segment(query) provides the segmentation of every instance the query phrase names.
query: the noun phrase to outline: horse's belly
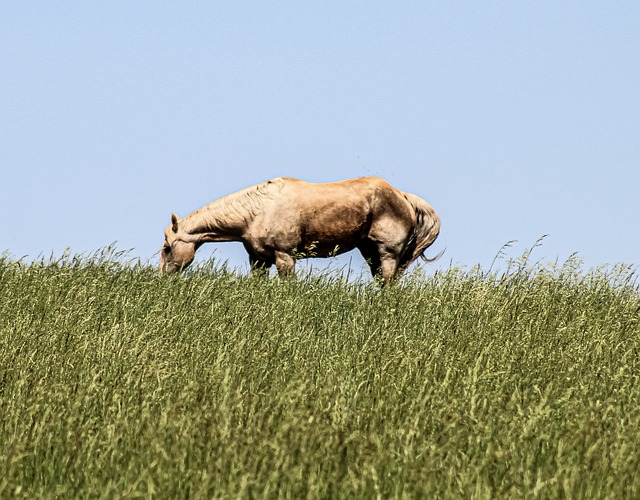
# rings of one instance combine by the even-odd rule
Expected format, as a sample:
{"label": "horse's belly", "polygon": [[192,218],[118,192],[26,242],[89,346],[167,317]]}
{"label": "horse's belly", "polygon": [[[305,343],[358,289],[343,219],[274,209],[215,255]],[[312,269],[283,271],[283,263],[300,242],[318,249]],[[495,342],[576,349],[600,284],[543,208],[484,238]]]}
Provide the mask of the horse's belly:
{"label": "horse's belly", "polygon": [[301,219],[301,243],[303,247],[315,247],[318,255],[340,253],[348,251],[354,248],[367,232],[367,214],[360,210],[343,206],[335,206],[313,211]]}
{"label": "horse's belly", "polygon": [[320,257],[338,254],[351,250],[357,246],[362,239],[367,237],[371,224],[367,202],[360,198],[343,196],[329,200],[325,197],[314,196],[312,192],[308,197],[291,196],[286,203],[274,203],[263,211],[261,215],[253,220],[248,229],[246,242],[255,249],[269,253],[271,249],[289,252],[295,251]]}

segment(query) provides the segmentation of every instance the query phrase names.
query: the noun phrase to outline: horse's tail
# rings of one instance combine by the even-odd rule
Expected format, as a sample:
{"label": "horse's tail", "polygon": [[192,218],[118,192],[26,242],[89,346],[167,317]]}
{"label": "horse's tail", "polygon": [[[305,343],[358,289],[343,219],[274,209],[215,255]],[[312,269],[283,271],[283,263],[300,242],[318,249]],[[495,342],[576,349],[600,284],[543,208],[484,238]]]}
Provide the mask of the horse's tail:
{"label": "horse's tail", "polygon": [[415,214],[415,221],[413,230],[407,250],[402,260],[401,267],[405,268],[419,257],[426,262],[433,262],[439,259],[444,252],[444,250],[431,259],[424,256],[424,251],[435,241],[439,234],[441,225],[439,217],[433,208],[424,200],[417,196],[410,193],[402,193],[414,210]]}

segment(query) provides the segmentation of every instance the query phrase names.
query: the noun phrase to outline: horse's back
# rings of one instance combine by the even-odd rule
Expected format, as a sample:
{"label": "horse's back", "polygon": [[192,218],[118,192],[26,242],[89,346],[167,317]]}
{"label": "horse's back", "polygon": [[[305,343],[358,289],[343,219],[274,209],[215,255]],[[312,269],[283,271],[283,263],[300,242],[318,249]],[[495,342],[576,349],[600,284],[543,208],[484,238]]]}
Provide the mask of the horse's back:
{"label": "horse's back", "polygon": [[322,191],[338,191],[346,189],[353,189],[355,188],[367,190],[383,187],[382,188],[392,187],[387,181],[379,177],[373,176],[364,176],[360,177],[338,181],[320,183],[301,180],[296,178],[286,177],[280,177],[277,179],[282,179],[286,185],[292,186],[296,189],[306,191],[313,190]]}
{"label": "horse's back", "polygon": [[281,197],[279,201],[284,203],[287,199],[298,204],[303,211],[307,209],[314,210],[333,204],[346,205],[358,205],[367,202],[371,204],[378,198],[391,195],[397,196],[400,192],[383,179],[378,177],[371,176],[324,183],[315,183],[292,178],[283,178],[284,184]]}

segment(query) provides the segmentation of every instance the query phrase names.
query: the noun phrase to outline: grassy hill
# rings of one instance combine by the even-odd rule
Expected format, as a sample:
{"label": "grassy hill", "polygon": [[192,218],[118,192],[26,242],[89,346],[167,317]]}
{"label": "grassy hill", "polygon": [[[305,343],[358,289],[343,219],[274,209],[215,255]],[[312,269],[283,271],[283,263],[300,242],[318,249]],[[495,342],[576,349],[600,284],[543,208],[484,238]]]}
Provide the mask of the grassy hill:
{"label": "grassy hill", "polygon": [[149,266],[128,264],[109,252],[88,258],[68,256],[60,260],[26,264],[0,259],[0,497],[229,497],[342,498],[361,497],[489,498],[566,497],[629,498],[640,496],[640,298],[634,271],[621,266],[583,274],[572,261],[561,267],[539,267],[520,259],[501,275],[452,269],[428,277],[417,272],[383,291],[374,284],[351,283],[336,275],[312,276],[297,280],[243,277],[211,266],[179,276],[161,277]]}

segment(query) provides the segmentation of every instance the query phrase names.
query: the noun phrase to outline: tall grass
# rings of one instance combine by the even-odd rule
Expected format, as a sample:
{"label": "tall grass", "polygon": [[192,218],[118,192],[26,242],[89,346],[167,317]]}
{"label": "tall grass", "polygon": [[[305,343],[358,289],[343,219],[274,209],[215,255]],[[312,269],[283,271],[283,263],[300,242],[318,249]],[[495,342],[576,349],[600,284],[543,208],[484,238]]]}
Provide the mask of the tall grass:
{"label": "tall grass", "polygon": [[372,283],[351,282],[335,274],[281,281],[275,278],[239,276],[214,265],[179,276],[159,277],[155,270],[108,251],[88,257],[72,256],[27,264],[0,258],[0,497],[191,497],[378,498],[407,497],[448,498],[636,498],[640,496],[640,297],[634,269],[621,266],[584,273],[573,259],[561,266],[536,266],[523,257],[503,272],[451,269],[428,276],[415,272],[397,285],[382,290]]}

